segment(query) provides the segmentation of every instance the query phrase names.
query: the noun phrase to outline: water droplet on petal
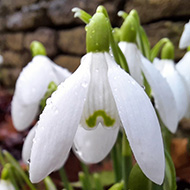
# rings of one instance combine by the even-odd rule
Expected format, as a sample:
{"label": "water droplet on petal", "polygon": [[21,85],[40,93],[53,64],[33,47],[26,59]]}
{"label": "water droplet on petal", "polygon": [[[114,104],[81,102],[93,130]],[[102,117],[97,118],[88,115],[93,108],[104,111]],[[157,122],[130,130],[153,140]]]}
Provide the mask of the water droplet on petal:
{"label": "water droplet on petal", "polygon": [[29,163],[31,162],[29,158],[27,161],[28,164],[31,164]]}
{"label": "water droplet on petal", "polygon": [[86,81],[82,83],[82,87],[86,88],[88,84]]}

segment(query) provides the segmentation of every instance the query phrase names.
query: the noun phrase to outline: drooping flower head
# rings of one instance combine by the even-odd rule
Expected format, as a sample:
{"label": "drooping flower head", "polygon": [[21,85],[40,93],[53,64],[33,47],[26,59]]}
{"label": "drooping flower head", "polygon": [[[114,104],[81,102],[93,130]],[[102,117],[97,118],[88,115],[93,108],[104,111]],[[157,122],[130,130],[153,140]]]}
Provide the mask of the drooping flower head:
{"label": "drooping flower head", "polygon": [[[40,43],[34,42],[32,46],[35,51],[32,51],[35,56],[30,63],[29,63],[24,67],[17,80],[14,93],[12,102],[11,111],[13,122],[16,129],[20,131],[25,129],[30,126],[30,125],[38,113],[40,102],[48,88],[49,82],[53,81],[57,84],[59,84],[65,80],[69,75],[70,77],[70,72],[67,70],[58,66],[50,60],[47,56],[43,55],[37,55],[37,50],[35,45]],[[39,54],[39,48],[38,51]],[[41,52],[42,53],[45,51]]]}
{"label": "drooping flower head", "polygon": [[[121,49],[126,58],[127,62],[128,62],[129,70],[134,79],[141,85],[143,85],[146,79],[151,88],[151,94],[154,98],[155,102],[155,106],[163,122],[172,133],[176,131],[178,123],[177,107],[174,96],[170,87],[166,80],[161,74],[155,67],[148,59],[144,57],[140,51],[135,43],[137,40],[133,35],[131,38],[127,38],[123,37],[122,36],[127,36],[126,30],[129,32],[134,33],[133,30],[137,30],[135,23],[133,12],[131,12],[127,18],[125,20],[121,28],[121,33],[125,33],[121,36],[120,43],[119,41],[119,46]],[[125,28],[130,26],[131,30]],[[133,23],[130,25],[126,23],[128,23]]]}
{"label": "drooping flower head", "polygon": [[81,60],[81,64],[77,70],[67,79],[58,88],[47,101],[47,105],[40,117],[37,127],[31,154],[30,163],[30,178],[32,182],[38,182],[65,162],[67,156],[72,146],[75,152],[81,160],[87,163],[96,163],[102,160],[109,152],[115,143],[120,126],[124,128],[132,150],[138,163],[145,175],[155,182],[159,184],[163,183],[165,164],[163,146],[159,123],[153,107],[148,97],[141,86],[115,62],[109,53],[109,34],[110,30],[107,18],[103,13],[97,12],[92,18],[86,28],[87,34],[87,53]]}
{"label": "drooping flower head", "polygon": [[155,58],[153,62],[153,64],[161,73],[168,83],[174,95],[175,101],[177,106],[178,116],[178,121],[179,121],[186,115],[188,110],[189,104],[188,90],[184,80],[180,73],[176,70],[176,67],[174,61],[173,62],[174,56],[174,47],[173,45],[169,40],[164,46],[162,49],[161,53],[161,57],[162,59]]}

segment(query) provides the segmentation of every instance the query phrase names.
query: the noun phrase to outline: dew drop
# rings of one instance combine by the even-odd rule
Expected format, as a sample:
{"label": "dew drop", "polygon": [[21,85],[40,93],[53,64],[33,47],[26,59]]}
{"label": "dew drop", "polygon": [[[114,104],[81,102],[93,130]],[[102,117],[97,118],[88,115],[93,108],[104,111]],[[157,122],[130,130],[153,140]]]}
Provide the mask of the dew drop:
{"label": "dew drop", "polygon": [[31,164],[29,163],[31,162],[29,158],[27,161],[28,164]]}
{"label": "dew drop", "polygon": [[86,88],[88,84],[86,81],[82,83],[82,87]]}

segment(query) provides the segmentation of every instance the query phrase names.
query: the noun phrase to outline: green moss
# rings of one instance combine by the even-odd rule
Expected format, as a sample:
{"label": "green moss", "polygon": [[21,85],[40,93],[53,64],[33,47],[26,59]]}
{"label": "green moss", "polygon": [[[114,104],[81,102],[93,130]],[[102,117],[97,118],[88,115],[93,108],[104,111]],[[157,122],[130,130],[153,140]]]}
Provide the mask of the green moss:
{"label": "green moss", "polygon": [[92,128],[95,127],[96,123],[96,121],[97,117],[101,116],[103,118],[104,122],[104,124],[108,127],[114,126],[112,125],[115,123],[115,119],[113,119],[109,116],[106,114],[104,110],[98,110],[94,112],[93,115],[89,116],[89,117],[86,121],[87,125]]}

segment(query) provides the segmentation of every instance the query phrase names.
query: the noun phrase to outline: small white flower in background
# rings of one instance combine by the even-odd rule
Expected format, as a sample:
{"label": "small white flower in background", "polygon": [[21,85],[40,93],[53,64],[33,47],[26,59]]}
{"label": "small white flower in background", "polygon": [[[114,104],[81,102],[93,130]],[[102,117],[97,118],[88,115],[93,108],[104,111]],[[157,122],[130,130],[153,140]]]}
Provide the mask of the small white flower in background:
{"label": "small white flower in background", "polygon": [[64,163],[72,146],[75,152],[81,160],[87,163],[96,163],[105,158],[115,143],[120,126],[124,128],[133,153],[139,165],[146,176],[156,183],[160,184],[163,182],[165,167],[165,163],[163,145],[160,128],[156,114],[152,105],[148,97],[141,86],[138,85],[132,77],[119,67],[108,53],[87,53],[81,60],[81,64],[77,70],[67,79],[58,88],[47,101],[47,104],[38,122],[35,138],[34,137],[30,161],[30,180],[35,183],[40,181],[53,171]]}
{"label": "small white flower in background", "polygon": [[[190,52],[188,51],[183,57],[176,65],[176,68],[179,73],[180,73],[184,80],[188,91],[188,99],[190,99]],[[186,115],[187,118],[190,118],[190,107],[189,105],[188,111]]]}
{"label": "small white flower in background", "polygon": [[120,42],[119,45],[122,51],[125,56],[128,63],[129,69],[131,73],[132,77],[142,85],[143,84],[143,80],[141,72],[143,72],[151,88],[153,97],[154,97],[156,109],[157,109],[160,116],[163,122],[172,133],[175,133],[178,123],[178,119],[177,106],[176,104],[174,95],[169,85],[166,80],[150,61],[144,57],[138,49],[136,45],[137,44],[125,42]]}
{"label": "small white flower in background", "polygon": [[189,105],[189,101],[188,90],[184,80],[180,74],[178,72],[175,67],[174,61],[173,60],[163,59],[161,60],[157,58],[155,58],[153,62],[154,66],[161,72],[162,76],[166,78],[167,81],[172,90],[177,104],[178,114],[178,120],[180,121],[187,113]]}
{"label": "small white flower in background", "polygon": [[15,190],[14,186],[11,184],[12,183],[7,180],[0,180],[0,190]]}
{"label": "small white flower in background", "polygon": [[0,66],[3,62],[3,56],[0,55]]}
{"label": "small white flower in background", "polygon": [[182,33],[179,44],[179,48],[181,49],[188,48],[186,47],[190,46],[190,20],[189,22],[185,24],[183,33]]}
{"label": "small white flower in background", "polygon": [[20,131],[26,129],[32,122],[36,116],[38,112],[40,102],[44,95],[50,82],[53,81],[58,85],[71,75],[69,71],[55,64],[47,57],[42,55],[39,55],[34,57],[30,63],[23,69],[19,76],[17,80],[12,102],[11,111],[13,122],[16,129]]}

